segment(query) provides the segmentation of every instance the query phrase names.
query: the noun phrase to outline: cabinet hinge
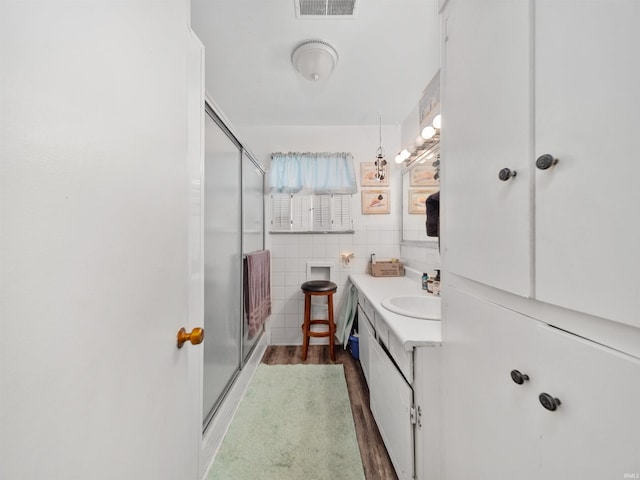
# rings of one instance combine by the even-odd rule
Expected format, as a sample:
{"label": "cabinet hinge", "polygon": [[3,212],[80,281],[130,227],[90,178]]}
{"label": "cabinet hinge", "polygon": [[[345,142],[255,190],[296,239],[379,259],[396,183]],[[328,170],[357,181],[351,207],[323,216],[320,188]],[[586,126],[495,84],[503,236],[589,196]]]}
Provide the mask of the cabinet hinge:
{"label": "cabinet hinge", "polygon": [[410,418],[411,424],[417,425],[418,427],[422,427],[421,420],[422,413],[421,408],[420,406],[412,406],[410,409]]}

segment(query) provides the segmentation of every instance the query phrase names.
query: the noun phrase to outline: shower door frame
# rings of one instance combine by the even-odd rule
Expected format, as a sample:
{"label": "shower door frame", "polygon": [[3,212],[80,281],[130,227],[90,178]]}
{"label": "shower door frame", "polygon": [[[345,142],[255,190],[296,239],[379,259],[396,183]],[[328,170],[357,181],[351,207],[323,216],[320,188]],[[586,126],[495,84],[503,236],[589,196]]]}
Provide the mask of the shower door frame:
{"label": "shower door frame", "polygon": [[[245,202],[243,191],[244,158],[246,157],[262,174],[262,221],[261,244],[264,250],[266,240],[264,191],[265,171],[264,167],[256,160],[254,155],[247,149],[229,127],[227,122],[211,101],[205,99],[205,116],[209,116],[214,122],[239,150],[239,163],[236,167],[239,177],[240,194],[238,227],[239,231],[239,260],[236,268],[240,271],[238,288],[240,292],[238,307],[240,326],[238,333],[239,346],[236,370],[229,380],[211,409],[204,418],[202,429],[204,435],[215,416],[258,343],[265,332],[264,327],[255,339],[248,352],[244,353],[244,337],[246,325],[244,320],[243,283],[243,268],[244,248],[244,230],[243,226]],[[203,185],[203,192],[206,192],[206,185]],[[203,171],[203,178],[206,182],[206,177]],[[206,157],[203,169],[206,168]],[[203,250],[207,248],[205,244]],[[203,409],[206,408],[203,403]]]}
{"label": "shower door frame", "polygon": [[[240,325],[238,336],[236,340],[238,343],[238,355],[235,361],[235,370],[229,379],[211,408],[208,413],[204,411],[209,406],[203,404],[203,422],[202,428],[204,434],[224,399],[233,385],[241,370],[242,348],[242,325]],[[243,150],[242,144],[237,139],[220,116],[209,102],[205,100],[205,116],[209,116],[218,127],[238,149],[238,163],[229,167],[236,169],[240,187],[242,184],[241,169]],[[236,267],[241,273],[242,265],[242,227],[241,222],[242,206],[241,193],[238,207],[240,215],[238,221],[238,239],[237,250],[239,257]],[[242,276],[240,273],[239,278],[238,290],[242,293]],[[206,183],[206,153],[205,158],[203,178]],[[240,294],[237,308],[242,306],[242,294]],[[203,246],[203,252],[206,252],[207,247],[205,243]],[[203,363],[203,384],[204,382],[205,369]],[[203,185],[203,191],[206,195],[206,185]],[[238,318],[242,321],[242,309]],[[205,134],[205,151],[207,138]],[[206,258],[206,254],[203,254],[203,258]],[[214,331],[209,333],[214,335]],[[204,204],[206,208],[206,199]]]}

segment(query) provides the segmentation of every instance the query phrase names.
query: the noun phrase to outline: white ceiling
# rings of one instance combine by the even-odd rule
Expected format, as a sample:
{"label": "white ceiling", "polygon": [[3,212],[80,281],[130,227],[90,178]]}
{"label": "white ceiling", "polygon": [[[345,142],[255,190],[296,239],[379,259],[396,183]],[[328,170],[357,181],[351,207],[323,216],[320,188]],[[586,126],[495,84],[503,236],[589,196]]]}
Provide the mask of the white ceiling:
{"label": "white ceiling", "polygon": [[[354,19],[297,19],[294,0],[192,0],[192,27],[206,47],[206,91],[235,126],[300,125],[362,125],[377,124],[380,111],[383,124],[401,124],[418,103],[421,93],[440,66],[439,25],[436,0],[359,0]],[[304,79],[291,65],[290,58],[293,48],[302,41],[311,38],[320,39],[333,45],[339,53],[339,61],[329,80],[314,83]]]}

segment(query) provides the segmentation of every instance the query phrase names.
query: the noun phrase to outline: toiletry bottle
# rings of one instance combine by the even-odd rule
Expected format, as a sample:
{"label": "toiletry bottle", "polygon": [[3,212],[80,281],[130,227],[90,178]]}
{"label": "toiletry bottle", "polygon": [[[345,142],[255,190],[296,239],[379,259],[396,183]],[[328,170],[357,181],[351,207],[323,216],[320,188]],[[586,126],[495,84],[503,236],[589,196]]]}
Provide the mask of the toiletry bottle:
{"label": "toiletry bottle", "polygon": [[436,270],[436,275],[434,279],[433,286],[433,293],[437,295],[441,294],[440,293],[440,270]]}
{"label": "toiletry bottle", "polygon": [[424,290],[428,290],[428,283],[429,277],[427,273],[423,273],[422,278],[422,289]]}

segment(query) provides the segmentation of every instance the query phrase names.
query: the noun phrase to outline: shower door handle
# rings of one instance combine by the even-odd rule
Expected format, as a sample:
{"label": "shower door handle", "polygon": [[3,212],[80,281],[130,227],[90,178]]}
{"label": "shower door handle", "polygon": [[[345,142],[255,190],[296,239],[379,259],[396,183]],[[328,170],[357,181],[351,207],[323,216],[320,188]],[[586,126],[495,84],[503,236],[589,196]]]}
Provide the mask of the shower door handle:
{"label": "shower door handle", "polygon": [[186,332],[185,328],[180,329],[177,335],[177,348],[181,348],[187,342],[191,342],[192,345],[197,345],[203,342],[204,336],[204,329],[198,327],[195,328],[189,333]]}

